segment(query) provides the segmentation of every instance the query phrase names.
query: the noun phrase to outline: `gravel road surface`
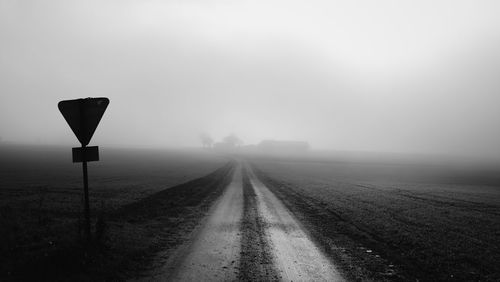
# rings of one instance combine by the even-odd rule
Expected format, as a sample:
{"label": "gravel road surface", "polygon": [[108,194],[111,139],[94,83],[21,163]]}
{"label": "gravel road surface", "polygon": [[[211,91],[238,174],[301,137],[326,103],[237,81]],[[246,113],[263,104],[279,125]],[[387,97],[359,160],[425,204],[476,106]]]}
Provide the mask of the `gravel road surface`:
{"label": "gravel road surface", "polygon": [[281,202],[257,178],[248,166],[240,163],[235,170],[232,181],[220,199],[215,202],[204,224],[200,227],[190,243],[179,249],[174,258],[170,258],[160,274],[150,276],[147,280],[152,281],[307,281],[344,281],[337,268],[321,252],[309,238],[298,222]]}

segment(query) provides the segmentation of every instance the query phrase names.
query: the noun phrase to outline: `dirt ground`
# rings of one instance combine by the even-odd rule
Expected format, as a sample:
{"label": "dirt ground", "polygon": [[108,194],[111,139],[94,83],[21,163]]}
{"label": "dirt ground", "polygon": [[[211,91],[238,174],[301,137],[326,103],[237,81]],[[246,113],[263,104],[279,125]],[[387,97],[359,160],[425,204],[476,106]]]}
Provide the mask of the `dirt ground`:
{"label": "dirt ground", "polygon": [[285,158],[249,157],[250,164],[203,152],[174,152],[163,154],[151,151],[130,152],[114,151],[112,161],[90,167],[91,178],[92,222],[93,242],[87,243],[82,236],[81,199],[81,177],[79,168],[68,162],[69,157],[58,148],[41,149],[17,147],[2,151],[7,158],[0,159],[0,281],[122,281],[126,280],[153,281],[189,281],[200,278],[205,281],[261,281],[286,280],[343,281],[499,281],[500,273],[496,265],[500,258],[500,184],[493,170],[483,171],[451,170],[442,167],[376,163],[320,161]]}
{"label": "dirt ground", "polygon": [[271,244],[265,235],[265,221],[260,214],[259,211],[257,195],[254,188],[251,183],[246,166],[244,167],[242,180],[244,201],[242,228],[244,231],[241,246],[240,274],[239,279],[243,281],[262,281],[267,280],[269,281],[278,280],[278,275],[277,271],[273,266],[273,257]]}
{"label": "dirt ground", "polygon": [[68,281],[90,281],[121,280],[134,276],[148,268],[152,255],[160,250],[167,250],[183,241],[184,234],[190,232],[205,215],[212,202],[219,197],[226,185],[226,177],[231,174],[232,167],[225,158],[204,152],[172,152],[145,150],[132,151],[124,150],[101,150],[101,163],[89,163],[89,169],[93,243],[87,244],[82,235],[82,208],[81,165],[71,163],[70,149],[55,147],[2,146],[0,150],[2,156],[0,163],[0,281]]}
{"label": "dirt ground", "polygon": [[164,267],[159,268],[155,273],[143,276],[145,281],[344,281],[343,276],[334,265],[311,240],[303,228],[286,208],[255,176],[244,163],[236,168],[233,179],[220,199],[214,204],[203,226],[192,240],[180,248],[173,260],[169,260]]}
{"label": "dirt ground", "polygon": [[[468,176],[460,173],[455,180],[449,173],[439,177],[440,171],[429,177],[418,172],[410,172],[416,167],[408,166],[405,177],[403,165],[395,165],[392,174],[390,165],[345,163],[306,162],[254,159],[253,166],[258,176],[304,225],[313,238],[331,258],[339,264],[352,280],[429,281],[499,281],[500,275],[497,264],[500,259],[500,187],[495,185],[473,184]],[[488,174],[485,178],[493,179],[494,175]],[[463,178],[468,180],[464,185]]]}

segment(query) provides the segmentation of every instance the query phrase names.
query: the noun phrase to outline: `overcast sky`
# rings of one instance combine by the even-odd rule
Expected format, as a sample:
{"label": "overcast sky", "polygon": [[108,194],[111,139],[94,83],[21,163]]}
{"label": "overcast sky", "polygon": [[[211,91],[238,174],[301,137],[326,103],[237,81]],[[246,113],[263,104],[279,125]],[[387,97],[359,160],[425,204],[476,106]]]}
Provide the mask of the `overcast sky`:
{"label": "overcast sky", "polygon": [[17,1],[1,0],[0,6],[0,136],[5,141],[36,143],[77,145],[77,141],[57,109],[57,101],[82,97],[110,97],[111,103],[90,144],[142,147],[191,146],[199,144],[198,135],[205,131],[217,139],[234,132],[248,145],[264,139],[305,140],[318,149],[354,150],[500,156],[500,1],[437,1],[290,1],[152,1]]}

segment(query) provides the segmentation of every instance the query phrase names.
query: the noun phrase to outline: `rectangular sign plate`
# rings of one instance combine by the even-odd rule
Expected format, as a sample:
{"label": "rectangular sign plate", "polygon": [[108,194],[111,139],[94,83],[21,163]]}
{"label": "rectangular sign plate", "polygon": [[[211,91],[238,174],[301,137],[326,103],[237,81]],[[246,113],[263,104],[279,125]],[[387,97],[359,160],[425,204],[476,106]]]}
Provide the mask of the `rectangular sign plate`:
{"label": "rectangular sign plate", "polygon": [[75,163],[82,162],[85,160],[89,162],[92,161],[99,161],[99,159],[98,146],[88,146],[90,147],[85,147],[85,153],[83,149],[83,147],[80,147],[72,148],[73,162]]}

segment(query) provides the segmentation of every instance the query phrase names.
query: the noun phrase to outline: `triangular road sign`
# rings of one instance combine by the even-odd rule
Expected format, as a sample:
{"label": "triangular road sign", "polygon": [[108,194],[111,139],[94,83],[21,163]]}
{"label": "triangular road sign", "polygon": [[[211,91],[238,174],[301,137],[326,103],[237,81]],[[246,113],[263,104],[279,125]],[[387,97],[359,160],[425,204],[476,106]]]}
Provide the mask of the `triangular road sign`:
{"label": "triangular road sign", "polygon": [[58,103],[58,107],[63,116],[78,139],[83,146],[88,145],[109,103],[109,98],[87,98],[85,99],[66,100]]}

